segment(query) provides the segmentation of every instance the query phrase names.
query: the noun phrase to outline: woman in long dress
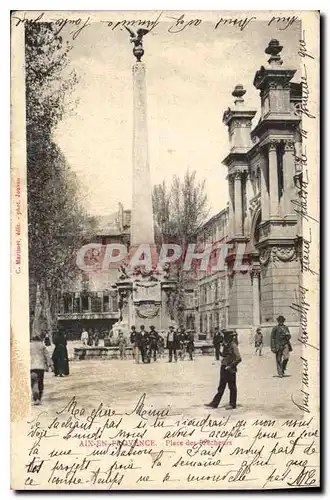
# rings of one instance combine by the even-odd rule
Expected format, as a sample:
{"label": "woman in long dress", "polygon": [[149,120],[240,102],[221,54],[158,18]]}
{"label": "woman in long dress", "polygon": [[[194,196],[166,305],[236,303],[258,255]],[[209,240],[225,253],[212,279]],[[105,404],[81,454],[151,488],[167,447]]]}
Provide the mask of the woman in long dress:
{"label": "woman in long dress", "polygon": [[54,375],[62,377],[69,375],[69,366],[67,346],[67,341],[64,332],[60,331],[54,337],[54,341],[55,348],[52,357],[53,362],[54,366]]}

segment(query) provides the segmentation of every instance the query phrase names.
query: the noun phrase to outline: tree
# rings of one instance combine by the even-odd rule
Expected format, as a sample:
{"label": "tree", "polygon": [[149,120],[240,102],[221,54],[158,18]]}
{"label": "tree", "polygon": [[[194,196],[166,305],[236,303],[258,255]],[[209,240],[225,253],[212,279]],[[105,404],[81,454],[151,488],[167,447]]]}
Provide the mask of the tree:
{"label": "tree", "polygon": [[183,270],[183,262],[187,244],[196,242],[198,232],[206,221],[209,212],[207,196],[205,192],[205,180],[199,183],[196,179],[196,171],[188,171],[187,171],[182,182],[179,177],[174,176],[171,186],[167,187],[165,181],[161,184],[154,186],[153,193],[153,207],[155,222],[155,229],[156,241],[158,245],[165,243],[175,243],[181,245],[183,256],[180,261],[176,266],[176,270],[177,288],[175,292],[175,299],[172,303],[174,308],[177,312],[177,318],[180,324],[183,324],[184,299],[184,290],[187,283],[192,278],[190,274]]}
{"label": "tree", "polygon": [[26,94],[27,183],[28,193],[29,280],[30,284],[30,323],[32,333],[39,333],[42,328],[53,330],[56,326],[56,316],[59,296],[63,287],[75,274],[74,254],[84,239],[84,229],[88,217],[82,207],[77,179],[70,169],[64,156],[53,140],[53,133],[64,113],[71,105],[68,98],[77,80],[76,74],[68,72],[68,55],[70,48],[55,31],[51,23],[27,23],[25,30]]}

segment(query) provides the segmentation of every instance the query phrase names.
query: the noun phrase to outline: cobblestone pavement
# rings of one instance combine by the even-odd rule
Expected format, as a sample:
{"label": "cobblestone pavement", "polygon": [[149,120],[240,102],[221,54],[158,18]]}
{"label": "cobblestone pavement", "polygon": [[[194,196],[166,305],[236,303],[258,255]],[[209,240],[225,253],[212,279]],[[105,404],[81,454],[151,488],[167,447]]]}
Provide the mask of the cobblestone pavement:
{"label": "cobblestone pavement", "polygon": [[[211,356],[199,356],[193,361],[187,360],[169,363],[166,356],[152,364],[136,364],[132,359],[122,360],[90,360],[70,362],[70,376],[56,379],[52,373],[45,373],[45,391],[42,409],[52,412],[64,406],[74,396],[83,406],[92,408],[100,403],[119,410],[133,408],[142,394],[146,393],[146,402],[156,408],[169,405],[177,413],[189,415],[203,415],[206,410],[203,405],[211,400],[218,386],[220,366]],[[276,374],[275,357],[267,347],[262,356],[255,355],[253,347],[240,347],[243,360],[238,369],[237,383],[238,387],[238,407],[233,413],[239,418],[300,418],[303,414],[292,401],[291,396],[297,403],[301,402],[300,392],[301,386],[301,364],[299,347],[295,346],[288,365],[287,377],[279,378]],[[223,409],[230,399],[227,388],[218,409],[212,410],[214,416],[229,413]],[[35,411],[40,411],[41,407],[35,407]]]}

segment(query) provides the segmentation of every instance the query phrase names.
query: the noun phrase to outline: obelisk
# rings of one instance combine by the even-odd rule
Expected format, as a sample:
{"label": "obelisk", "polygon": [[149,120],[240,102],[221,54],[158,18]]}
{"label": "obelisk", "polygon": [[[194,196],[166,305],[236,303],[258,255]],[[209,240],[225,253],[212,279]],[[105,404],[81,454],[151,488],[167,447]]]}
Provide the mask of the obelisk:
{"label": "obelisk", "polygon": [[148,137],[147,114],[146,81],[146,69],[144,63],[140,61],[144,51],[142,45],[142,36],[137,37],[134,41],[134,46],[133,53],[137,59],[132,68],[133,76],[133,176],[131,230],[131,246],[136,247],[142,244],[155,245],[151,184],[149,164]]}

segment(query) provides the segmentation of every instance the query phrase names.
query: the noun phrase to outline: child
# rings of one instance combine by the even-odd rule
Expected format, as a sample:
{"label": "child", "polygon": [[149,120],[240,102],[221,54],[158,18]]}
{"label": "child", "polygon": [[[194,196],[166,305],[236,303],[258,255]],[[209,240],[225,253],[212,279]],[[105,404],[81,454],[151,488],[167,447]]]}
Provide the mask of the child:
{"label": "child", "polygon": [[126,349],[127,343],[126,339],[123,334],[123,332],[119,330],[118,335],[118,343],[120,355],[120,359],[126,359]]}
{"label": "child", "polygon": [[258,351],[260,357],[262,355],[263,341],[263,336],[261,330],[261,328],[257,328],[255,336],[255,353],[256,355]]}

